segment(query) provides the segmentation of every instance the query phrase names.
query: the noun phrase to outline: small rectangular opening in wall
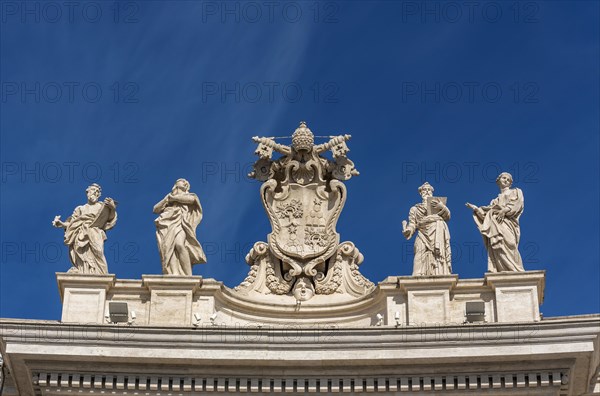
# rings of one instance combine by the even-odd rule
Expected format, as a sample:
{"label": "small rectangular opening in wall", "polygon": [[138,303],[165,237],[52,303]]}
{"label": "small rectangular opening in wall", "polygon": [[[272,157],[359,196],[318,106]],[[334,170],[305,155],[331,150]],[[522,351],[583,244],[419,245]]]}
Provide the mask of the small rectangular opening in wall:
{"label": "small rectangular opening in wall", "polygon": [[477,376],[477,388],[479,389],[481,388],[482,378],[479,376]]}
{"label": "small rectangular opening in wall", "polygon": [[238,378],[236,378],[235,389],[236,392],[240,392],[240,379]]}
{"label": "small rectangular opening in wall", "polygon": [[293,386],[292,384],[294,392],[298,392],[299,390],[297,388],[297,381],[295,378],[293,381]]}
{"label": "small rectangular opening in wall", "polygon": [[269,388],[270,392],[274,392],[274,379],[270,379],[269,384]]}
{"label": "small rectangular opening in wall", "polygon": [[541,376],[539,373],[537,374],[536,375],[537,386],[541,386]]}
{"label": "small rectangular opening in wall", "polygon": [[441,378],[442,386],[442,390],[445,390],[446,388],[447,381],[445,377],[443,377]]}
{"label": "small rectangular opening in wall", "polygon": [[135,389],[139,389],[138,390],[140,389],[140,379],[141,378],[137,377],[135,379]]}
{"label": "small rectangular opening in wall", "polygon": [[485,302],[475,301],[477,302],[465,302],[465,312],[466,322],[472,323],[477,322],[485,322]]}
{"label": "small rectangular opening in wall", "polygon": [[148,377],[146,379],[146,389],[150,389],[151,379],[152,378]]}
{"label": "small rectangular opening in wall", "polygon": [[413,389],[413,384],[412,377],[410,378],[408,378],[408,386],[410,391],[414,390]]}
{"label": "small rectangular opening in wall", "polygon": [[351,391],[354,392],[355,392],[355,380],[353,379],[351,379],[350,382]]}
{"label": "small rectangular opening in wall", "polygon": [[327,382],[327,390],[328,392],[332,392],[332,381],[328,379]]}

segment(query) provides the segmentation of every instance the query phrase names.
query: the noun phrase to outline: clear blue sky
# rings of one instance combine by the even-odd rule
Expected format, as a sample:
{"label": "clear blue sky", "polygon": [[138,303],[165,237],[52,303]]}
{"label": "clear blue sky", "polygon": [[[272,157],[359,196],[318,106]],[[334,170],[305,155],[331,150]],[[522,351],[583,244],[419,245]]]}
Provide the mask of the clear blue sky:
{"label": "clear blue sky", "polygon": [[526,270],[547,270],[546,295],[542,310],[546,317],[600,312],[599,275],[599,3],[594,1],[496,2],[351,2],[214,2],[210,1],[76,2],[1,2],[1,220],[0,317],[60,319],[61,306],[54,274],[70,268],[62,231],[50,226],[55,214],[65,217],[86,200],[84,190],[92,181],[103,185],[103,194],[119,201],[117,226],[107,234],[106,253],[110,272],[123,279],[161,272],[154,231],[152,207],[168,192],[177,178],[186,177],[202,202],[205,217],[196,232],[208,255],[208,264],[194,267],[193,273],[223,281],[229,288],[238,284],[249,270],[243,258],[255,241],[265,240],[270,227],[259,199],[259,183],[244,178],[255,158],[251,136],[287,136],[304,119],[316,135],[352,134],[349,155],[362,175],[347,182],[349,197],[337,227],[343,240],[352,240],[365,256],[361,271],[375,283],[390,275],[409,275],[412,271],[412,243],[401,236],[401,222],[420,198],[416,188],[426,180],[436,187],[436,195],[448,197],[454,271],[462,278],[483,277],[487,263],[481,239],[465,203],[487,204],[498,192],[493,180],[502,169],[511,172],[525,196],[521,248]]}

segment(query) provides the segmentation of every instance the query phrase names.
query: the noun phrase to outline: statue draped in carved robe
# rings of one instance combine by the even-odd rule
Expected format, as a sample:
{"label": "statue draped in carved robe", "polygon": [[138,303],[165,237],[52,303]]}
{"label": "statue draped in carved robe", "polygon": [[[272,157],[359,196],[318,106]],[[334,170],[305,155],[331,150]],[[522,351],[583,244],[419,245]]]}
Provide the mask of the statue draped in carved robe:
{"label": "statue draped in carved robe", "polygon": [[76,207],[72,215],[63,223],[57,215],[52,223],[56,227],[65,229],[64,241],[69,248],[69,256],[73,267],[67,272],[83,274],[108,274],[107,263],[104,254],[104,242],[107,238],[105,232],[115,226],[117,219],[116,202],[110,198],[106,198],[104,202],[98,202],[101,192],[101,186],[92,183],[86,190],[88,200],[86,204]]}
{"label": "statue draped in carved robe", "polygon": [[197,195],[189,192],[190,186],[186,179],[178,179],[171,192],[155,205],[153,211],[160,216],[155,220],[157,241],[162,263],[163,274],[192,276],[192,264],[206,263],[206,256],[200,244],[196,238],[196,229],[202,218],[202,208]]}
{"label": "statue draped in carved robe", "polygon": [[[423,199],[423,203],[418,203],[410,209],[408,223],[403,221],[403,234],[408,240],[417,232],[414,247],[414,253],[413,276],[448,275],[452,273],[450,238],[449,230],[446,223],[450,218],[450,211],[442,201],[433,197],[433,187],[426,182],[418,190]],[[432,207],[435,213],[429,213],[428,205]]]}
{"label": "statue draped in carved robe", "polygon": [[513,180],[509,173],[504,172],[499,175],[496,182],[501,191],[497,198],[493,199],[489,205],[480,207],[467,203],[467,207],[473,209],[473,218],[483,238],[488,254],[488,272],[520,272],[524,271],[521,255],[518,250],[518,246],[520,238],[520,230],[519,219],[524,209],[524,199],[522,191],[517,188],[511,188]]}

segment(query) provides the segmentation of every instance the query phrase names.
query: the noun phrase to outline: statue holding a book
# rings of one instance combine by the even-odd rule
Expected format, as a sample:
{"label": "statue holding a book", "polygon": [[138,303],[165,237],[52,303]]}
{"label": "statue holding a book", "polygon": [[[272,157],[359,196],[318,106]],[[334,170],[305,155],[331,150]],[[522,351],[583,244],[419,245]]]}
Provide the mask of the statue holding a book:
{"label": "statue holding a book", "polygon": [[64,242],[69,248],[69,256],[73,267],[67,272],[82,274],[96,274],[101,275],[108,274],[107,263],[104,254],[104,242],[106,238],[105,231],[113,228],[117,220],[116,206],[117,202],[110,198],[106,198],[103,202],[99,201],[101,194],[101,187],[95,183],[86,188],[87,203],[76,207],[72,215],[66,221],[62,222],[58,214],[51,223],[55,227],[65,229]]}
{"label": "statue holding a book", "polygon": [[422,198],[422,202],[415,205],[410,209],[408,221],[402,222],[404,236],[408,240],[417,232],[414,247],[414,257],[413,276],[449,275],[452,271],[451,262],[450,233],[446,223],[450,218],[450,212],[446,205],[447,197],[433,197],[434,188],[426,182],[417,189]]}

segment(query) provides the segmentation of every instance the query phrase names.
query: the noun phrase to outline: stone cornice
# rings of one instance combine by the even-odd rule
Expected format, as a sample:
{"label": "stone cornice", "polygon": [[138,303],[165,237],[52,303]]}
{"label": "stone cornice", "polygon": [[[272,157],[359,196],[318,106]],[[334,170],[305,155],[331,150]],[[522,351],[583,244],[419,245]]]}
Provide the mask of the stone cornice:
{"label": "stone cornice", "polygon": [[432,344],[442,348],[463,344],[470,345],[500,345],[531,344],[548,342],[565,343],[593,341],[600,336],[600,315],[587,315],[551,319],[533,323],[497,323],[450,325],[446,324],[415,326],[356,328],[340,327],[333,325],[276,327],[258,324],[241,326],[211,325],[183,328],[144,326],[81,324],[63,324],[58,322],[14,319],[0,319],[1,335],[3,342],[10,342],[34,344],[62,343],[87,345],[92,339],[95,344],[114,344],[116,339],[124,344],[149,345],[155,348],[172,346],[183,343],[189,346],[216,345],[223,344],[230,348],[248,346],[252,348],[263,346],[268,348],[289,347],[292,338],[295,347],[320,348],[324,342],[332,349],[349,345],[356,347],[371,347],[376,343],[378,348],[407,348]]}

